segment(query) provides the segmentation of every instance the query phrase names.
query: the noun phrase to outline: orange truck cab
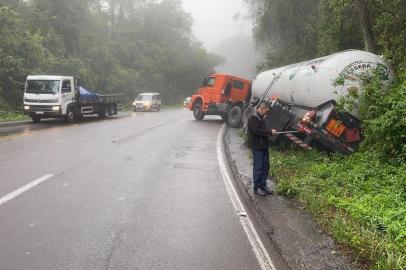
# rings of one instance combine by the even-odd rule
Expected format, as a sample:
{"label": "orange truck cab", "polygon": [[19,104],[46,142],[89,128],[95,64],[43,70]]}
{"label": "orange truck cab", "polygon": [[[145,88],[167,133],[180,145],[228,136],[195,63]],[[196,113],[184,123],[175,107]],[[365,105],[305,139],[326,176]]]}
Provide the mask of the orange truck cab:
{"label": "orange truck cab", "polygon": [[192,111],[196,120],[202,120],[207,115],[218,115],[232,127],[239,127],[241,124],[244,104],[249,103],[251,96],[251,88],[252,82],[242,78],[225,74],[211,74],[203,80],[203,84],[191,98],[191,102],[188,104],[188,108]]}

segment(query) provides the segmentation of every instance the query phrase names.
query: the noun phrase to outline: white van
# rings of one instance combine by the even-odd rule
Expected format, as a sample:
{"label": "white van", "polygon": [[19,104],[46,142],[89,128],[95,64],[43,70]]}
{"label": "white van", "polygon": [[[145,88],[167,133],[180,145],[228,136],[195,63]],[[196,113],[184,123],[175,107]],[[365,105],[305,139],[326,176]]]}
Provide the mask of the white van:
{"label": "white van", "polygon": [[150,111],[155,110],[160,111],[161,105],[160,93],[142,93],[137,96],[137,97],[133,103],[133,107],[134,111]]}

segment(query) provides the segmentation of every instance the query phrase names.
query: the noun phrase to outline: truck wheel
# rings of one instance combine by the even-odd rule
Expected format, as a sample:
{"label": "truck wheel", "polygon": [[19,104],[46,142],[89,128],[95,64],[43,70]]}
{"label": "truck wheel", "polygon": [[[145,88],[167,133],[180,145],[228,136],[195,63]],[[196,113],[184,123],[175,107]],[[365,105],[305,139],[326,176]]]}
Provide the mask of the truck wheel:
{"label": "truck wheel", "polygon": [[202,110],[202,104],[200,103],[196,103],[193,107],[193,112],[195,119],[199,121],[204,119],[205,115],[205,114]]}
{"label": "truck wheel", "polygon": [[75,116],[74,111],[72,107],[69,107],[67,110],[66,116],[65,121],[66,119],[66,122],[70,123],[74,123],[75,121]]}
{"label": "truck wheel", "polygon": [[248,125],[248,120],[254,112],[256,108],[250,105],[246,107],[245,107],[243,111],[242,122],[244,133],[247,134],[248,130],[247,123]]}
{"label": "truck wheel", "polygon": [[118,109],[117,106],[118,108],[117,104],[114,104],[112,109],[113,115],[118,115]]}
{"label": "truck wheel", "polygon": [[113,106],[111,104],[108,108],[108,114],[109,116],[113,116],[114,114],[113,110]]}
{"label": "truck wheel", "polygon": [[106,116],[106,108],[104,107],[100,108],[99,109],[99,110],[98,114],[99,118],[105,118]]}
{"label": "truck wheel", "polygon": [[237,128],[241,126],[242,121],[242,108],[239,106],[236,106],[232,107],[228,114],[228,118],[227,122],[229,126],[233,128]]}
{"label": "truck wheel", "polygon": [[39,123],[41,121],[41,117],[39,116],[33,116],[31,117],[33,122],[35,123]]}

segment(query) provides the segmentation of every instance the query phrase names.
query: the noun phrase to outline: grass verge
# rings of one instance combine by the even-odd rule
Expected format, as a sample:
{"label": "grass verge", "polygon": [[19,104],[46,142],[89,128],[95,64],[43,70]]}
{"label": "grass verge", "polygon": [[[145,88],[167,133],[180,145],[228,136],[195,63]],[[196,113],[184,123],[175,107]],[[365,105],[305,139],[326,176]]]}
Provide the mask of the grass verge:
{"label": "grass verge", "polygon": [[401,270],[406,269],[406,164],[394,165],[382,162],[377,155],[371,152],[360,152],[351,156],[329,155],[315,151],[305,152],[298,149],[293,149],[282,151],[271,149],[272,174],[278,179],[278,192],[283,195],[300,201],[315,218],[321,226],[335,238],[337,242],[361,264],[370,269],[383,270]]}
{"label": "grass verge", "polygon": [[27,116],[20,113],[14,112],[1,112],[0,110],[0,123],[3,122],[19,121],[22,120],[29,120],[31,119]]}

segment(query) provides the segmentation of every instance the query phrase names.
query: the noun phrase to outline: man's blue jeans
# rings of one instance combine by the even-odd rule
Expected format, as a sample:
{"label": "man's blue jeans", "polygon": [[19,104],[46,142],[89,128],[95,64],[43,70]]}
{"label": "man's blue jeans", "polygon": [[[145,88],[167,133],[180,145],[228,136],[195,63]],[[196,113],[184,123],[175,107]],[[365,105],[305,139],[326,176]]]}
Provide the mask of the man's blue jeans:
{"label": "man's blue jeans", "polygon": [[269,159],[269,150],[267,149],[263,149],[259,150],[253,150],[253,158],[254,162],[253,169],[253,175],[254,189],[261,188],[265,188],[266,186],[266,182],[268,178],[270,166]]}

